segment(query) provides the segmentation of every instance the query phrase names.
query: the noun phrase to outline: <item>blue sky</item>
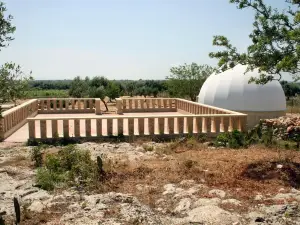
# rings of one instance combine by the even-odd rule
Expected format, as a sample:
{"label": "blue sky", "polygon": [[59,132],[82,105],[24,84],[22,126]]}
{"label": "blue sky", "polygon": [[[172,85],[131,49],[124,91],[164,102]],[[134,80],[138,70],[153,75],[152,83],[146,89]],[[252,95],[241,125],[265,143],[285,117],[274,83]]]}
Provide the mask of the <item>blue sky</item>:
{"label": "blue sky", "polygon": [[[216,65],[217,61],[209,58],[208,53],[218,49],[212,46],[212,36],[218,34],[227,36],[238,49],[245,50],[250,42],[248,36],[252,28],[253,12],[249,10],[238,10],[234,4],[228,4],[229,0],[80,0],[4,0],[9,13],[14,16],[13,22],[17,29],[14,35],[15,40],[11,42],[9,47],[0,52],[0,63],[12,61],[22,66],[25,72],[32,71],[34,79],[71,79],[77,76],[95,76],[102,75],[110,79],[163,79],[169,75],[169,70],[172,65],[195,62],[201,64]],[[282,8],[285,4],[283,0],[266,0],[276,7]]]}

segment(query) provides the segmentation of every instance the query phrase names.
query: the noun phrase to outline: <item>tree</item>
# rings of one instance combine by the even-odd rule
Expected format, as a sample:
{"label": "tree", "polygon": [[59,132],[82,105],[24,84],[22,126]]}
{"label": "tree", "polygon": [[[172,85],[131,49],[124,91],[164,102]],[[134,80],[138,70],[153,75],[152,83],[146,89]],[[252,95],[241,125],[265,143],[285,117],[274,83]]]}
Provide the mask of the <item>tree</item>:
{"label": "tree", "polygon": [[[3,103],[7,102],[12,101],[16,104],[16,99],[24,97],[28,86],[28,81],[33,78],[30,76],[26,76],[21,70],[20,66],[13,63],[6,63],[0,67],[0,103]],[[7,10],[4,3],[0,1],[0,50],[8,46],[9,42],[13,40],[12,34],[15,32],[16,28],[12,25],[12,21],[13,17],[9,14],[6,18],[4,14]],[[0,112],[1,114],[1,109]]]}
{"label": "tree", "polygon": [[88,77],[83,80],[78,76],[77,77],[76,76],[72,82],[71,82],[69,91],[69,95],[75,98],[82,98],[87,96],[88,94],[88,83],[89,79]]}
{"label": "tree", "polygon": [[224,47],[225,50],[217,52],[211,52],[208,56],[219,59],[218,66],[223,66],[222,71],[226,70],[229,66],[231,68],[238,63],[245,65],[248,65],[247,71],[258,68],[261,73],[260,78],[252,78],[248,81],[260,84],[265,84],[272,80],[280,80],[283,72],[287,72],[291,74],[295,80],[299,80],[300,65],[299,61],[300,57],[300,13],[299,9],[300,5],[300,0],[286,0],[288,7],[287,9],[280,12],[278,9],[266,5],[263,0],[230,0],[230,3],[236,4],[238,9],[244,9],[249,8],[255,10],[255,15],[253,25],[253,30],[249,36],[252,42],[248,47],[246,52],[242,53],[238,52],[236,47],[232,46],[227,38],[223,36],[214,36],[212,45]]}
{"label": "tree", "polygon": [[16,28],[17,27],[13,26],[11,22],[12,22],[13,17],[12,15],[8,15],[5,19],[5,15],[4,15],[7,10],[4,3],[0,1],[0,50],[1,52],[1,48],[7,47],[9,45],[8,43],[14,39],[11,35],[15,32]]}
{"label": "tree", "polygon": [[127,94],[131,96],[132,97],[136,89],[136,83],[137,82],[131,81],[127,83],[126,86],[126,90]]}
{"label": "tree", "polygon": [[115,99],[119,97],[120,97],[121,92],[120,88],[121,87],[114,82],[112,81],[110,82],[109,83],[109,84],[107,88],[107,95],[110,99],[110,101],[113,99]]}
{"label": "tree", "polygon": [[287,100],[291,99],[290,98],[295,96],[300,93],[300,88],[299,84],[295,83],[291,83],[283,80],[279,82],[281,83],[281,84],[285,94]]}
{"label": "tree", "polygon": [[16,100],[22,98],[26,95],[26,91],[28,90],[28,81],[32,79],[31,77],[24,76],[23,72],[21,70],[20,66],[16,65],[12,63],[6,63],[0,67],[0,103],[4,103],[6,102],[13,101],[16,105]]}
{"label": "tree", "polygon": [[189,64],[191,65],[186,64],[175,67],[170,68],[171,75],[167,78],[167,82],[168,90],[171,96],[180,97],[189,97],[193,101],[195,101],[198,94],[203,84],[206,79],[214,70],[211,66],[205,65],[198,65],[195,63]]}
{"label": "tree", "polygon": [[107,111],[108,111],[107,103],[106,103],[105,99],[107,95],[108,92],[109,80],[104,77],[95,76],[91,81],[90,79],[89,86],[89,96],[93,98],[100,98],[100,99],[103,103],[104,104]]}

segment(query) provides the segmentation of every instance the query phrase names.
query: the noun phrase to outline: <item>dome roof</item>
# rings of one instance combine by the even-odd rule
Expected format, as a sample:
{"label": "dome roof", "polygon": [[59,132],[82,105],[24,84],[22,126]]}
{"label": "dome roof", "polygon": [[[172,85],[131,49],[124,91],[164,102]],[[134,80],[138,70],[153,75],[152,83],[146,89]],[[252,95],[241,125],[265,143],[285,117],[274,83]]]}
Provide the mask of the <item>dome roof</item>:
{"label": "dome roof", "polygon": [[210,75],[201,88],[198,98],[199,103],[210,105],[231,110],[240,111],[282,111],[286,110],[286,102],[283,90],[279,82],[274,80],[264,85],[259,85],[254,83],[248,84],[250,77],[259,77],[259,73],[258,70],[249,71],[245,74],[247,66],[243,65],[238,65],[219,74],[214,73]]}

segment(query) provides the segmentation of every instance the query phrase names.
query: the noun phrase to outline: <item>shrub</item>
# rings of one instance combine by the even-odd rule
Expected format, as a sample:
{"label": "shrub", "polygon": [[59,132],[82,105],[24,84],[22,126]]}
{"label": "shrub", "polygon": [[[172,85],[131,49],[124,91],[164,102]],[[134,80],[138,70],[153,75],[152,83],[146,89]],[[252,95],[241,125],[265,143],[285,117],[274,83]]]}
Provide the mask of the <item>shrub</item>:
{"label": "shrub", "polygon": [[145,144],[144,143],[143,148],[146,152],[149,151],[153,151],[154,150],[154,146],[152,145]]}
{"label": "shrub", "polygon": [[215,145],[218,146],[220,146],[232,148],[238,148],[247,146],[245,139],[245,135],[241,132],[237,130],[233,130],[235,131],[227,133],[222,133],[218,135],[215,141]]}
{"label": "shrub", "polygon": [[44,167],[39,169],[37,173],[37,184],[41,186],[41,188],[48,190],[53,190],[56,186],[61,184],[74,185],[78,185],[78,184],[86,186],[86,187],[92,185],[96,181],[98,181],[101,175],[101,180],[103,180],[105,174],[102,168],[99,174],[99,165],[101,168],[102,159],[97,159],[98,164],[92,160],[89,151],[79,150],[73,145],[69,145],[60,150],[56,155],[52,154],[47,155],[45,160]]}
{"label": "shrub", "polygon": [[33,148],[31,152],[31,160],[35,162],[35,167],[41,167],[43,162],[43,158],[42,147],[40,146],[37,146],[33,147]]}
{"label": "shrub", "polygon": [[36,181],[37,183],[42,189],[47,190],[53,190],[56,186],[64,181],[64,174],[60,174],[53,172],[48,169],[43,167],[44,168],[40,168],[37,170]]}
{"label": "shrub", "polygon": [[197,164],[197,162],[192,160],[185,160],[183,164],[184,164],[184,166],[186,169],[190,169]]}

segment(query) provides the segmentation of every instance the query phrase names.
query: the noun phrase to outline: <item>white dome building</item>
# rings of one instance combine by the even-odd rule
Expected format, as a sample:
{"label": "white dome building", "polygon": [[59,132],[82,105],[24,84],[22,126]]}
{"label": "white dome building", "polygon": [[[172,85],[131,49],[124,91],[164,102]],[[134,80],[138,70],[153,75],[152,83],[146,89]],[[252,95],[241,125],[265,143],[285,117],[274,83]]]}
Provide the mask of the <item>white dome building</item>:
{"label": "white dome building", "polygon": [[248,114],[247,121],[248,127],[252,127],[258,123],[260,119],[273,118],[285,115],[286,103],[284,92],[279,82],[274,80],[264,85],[258,85],[254,83],[249,84],[248,82],[251,77],[259,77],[259,73],[258,70],[250,71],[245,74],[247,66],[238,64],[233,68],[218,74],[213,73],[204,83],[200,91],[198,98],[198,102],[204,104]]}

